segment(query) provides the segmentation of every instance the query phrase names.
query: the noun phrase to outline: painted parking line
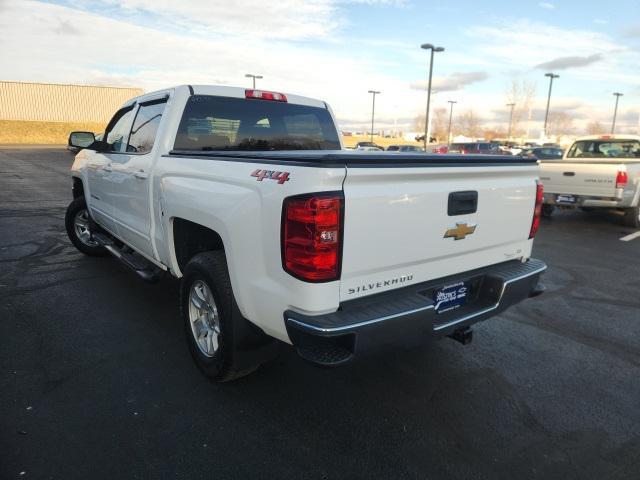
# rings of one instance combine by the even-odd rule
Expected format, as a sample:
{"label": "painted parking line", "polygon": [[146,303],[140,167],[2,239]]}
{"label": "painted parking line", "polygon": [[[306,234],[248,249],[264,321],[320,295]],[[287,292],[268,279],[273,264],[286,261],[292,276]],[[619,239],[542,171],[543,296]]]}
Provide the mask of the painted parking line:
{"label": "painted parking line", "polygon": [[638,231],[620,238],[621,241],[626,241],[624,242],[630,241],[637,238],[640,238],[640,231]]}

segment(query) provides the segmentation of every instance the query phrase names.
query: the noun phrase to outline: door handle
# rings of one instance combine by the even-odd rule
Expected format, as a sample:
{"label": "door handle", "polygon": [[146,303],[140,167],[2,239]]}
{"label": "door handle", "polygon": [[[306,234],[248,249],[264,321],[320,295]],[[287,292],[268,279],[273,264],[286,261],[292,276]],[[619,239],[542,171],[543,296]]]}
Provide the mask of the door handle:
{"label": "door handle", "polygon": [[112,172],[112,165],[110,164],[103,166],[103,170],[107,172]]}
{"label": "door handle", "polygon": [[134,175],[136,178],[141,179],[147,179],[148,177],[148,173],[147,173],[142,170],[140,170],[136,172],[135,171]]}

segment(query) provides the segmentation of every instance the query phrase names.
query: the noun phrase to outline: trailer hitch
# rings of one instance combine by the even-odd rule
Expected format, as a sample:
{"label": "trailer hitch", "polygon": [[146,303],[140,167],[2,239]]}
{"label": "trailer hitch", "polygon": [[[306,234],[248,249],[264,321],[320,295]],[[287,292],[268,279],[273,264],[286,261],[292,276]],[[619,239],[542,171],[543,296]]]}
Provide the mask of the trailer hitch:
{"label": "trailer hitch", "polygon": [[452,334],[448,335],[448,337],[462,344],[463,345],[467,345],[471,343],[473,338],[473,330],[469,327],[464,327],[454,331]]}

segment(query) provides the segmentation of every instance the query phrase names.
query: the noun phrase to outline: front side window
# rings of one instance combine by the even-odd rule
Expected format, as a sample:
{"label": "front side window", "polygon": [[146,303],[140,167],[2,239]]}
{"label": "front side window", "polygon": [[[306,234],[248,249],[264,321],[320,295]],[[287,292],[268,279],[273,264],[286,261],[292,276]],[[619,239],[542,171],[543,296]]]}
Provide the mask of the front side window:
{"label": "front side window", "polygon": [[132,128],[127,149],[127,152],[144,153],[150,152],[153,146],[157,132],[166,103],[165,98],[161,101],[140,105]]}
{"label": "front side window", "polygon": [[263,100],[201,95],[194,95],[189,98],[182,117],[176,138],[174,149],[179,150],[212,151],[266,151],[289,150],[340,150],[340,145],[338,135],[332,118],[328,110],[324,108]]}
{"label": "front side window", "polygon": [[105,141],[108,146],[107,151],[116,152],[125,152],[133,114],[133,106],[120,110],[116,113],[110,122],[105,133],[107,137]]}

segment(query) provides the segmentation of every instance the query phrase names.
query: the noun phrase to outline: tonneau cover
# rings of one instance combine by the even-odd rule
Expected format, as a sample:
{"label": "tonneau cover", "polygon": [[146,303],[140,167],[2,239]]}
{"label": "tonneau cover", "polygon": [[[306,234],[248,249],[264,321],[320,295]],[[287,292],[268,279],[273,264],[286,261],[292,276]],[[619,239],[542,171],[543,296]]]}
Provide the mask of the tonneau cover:
{"label": "tonneau cover", "polygon": [[273,163],[290,163],[300,165],[326,167],[346,166],[351,167],[423,167],[436,166],[440,167],[449,166],[513,166],[517,165],[530,166],[537,163],[537,159],[518,156],[496,155],[463,155],[408,153],[366,152],[324,150],[259,152],[255,151],[203,151],[171,150],[168,156],[175,156],[196,158],[200,157],[213,159]]}

